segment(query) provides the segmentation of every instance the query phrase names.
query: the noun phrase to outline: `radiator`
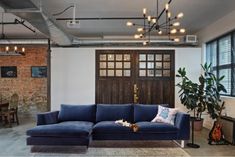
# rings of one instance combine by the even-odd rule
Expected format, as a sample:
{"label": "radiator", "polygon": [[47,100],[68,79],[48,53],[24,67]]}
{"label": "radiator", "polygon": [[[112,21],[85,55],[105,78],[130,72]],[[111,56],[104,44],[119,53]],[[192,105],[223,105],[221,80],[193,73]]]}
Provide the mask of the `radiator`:
{"label": "radiator", "polygon": [[220,121],[222,125],[222,130],[226,141],[234,145],[235,145],[235,118],[224,116],[222,116],[221,119],[221,121]]}

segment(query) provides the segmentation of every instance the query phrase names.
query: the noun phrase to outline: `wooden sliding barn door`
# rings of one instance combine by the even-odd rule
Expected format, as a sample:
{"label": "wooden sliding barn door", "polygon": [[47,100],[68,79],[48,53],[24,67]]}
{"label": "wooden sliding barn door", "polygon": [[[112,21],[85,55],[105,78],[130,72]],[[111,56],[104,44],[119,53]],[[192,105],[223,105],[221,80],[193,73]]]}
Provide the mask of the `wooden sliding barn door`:
{"label": "wooden sliding barn door", "polygon": [[114,104],[116,103],[120,104],[129,103],[154,104],[168,104],[172,107],[174,107],[174,72],[174,51],[170,50],[97,50],[96,53],[96,103]]}

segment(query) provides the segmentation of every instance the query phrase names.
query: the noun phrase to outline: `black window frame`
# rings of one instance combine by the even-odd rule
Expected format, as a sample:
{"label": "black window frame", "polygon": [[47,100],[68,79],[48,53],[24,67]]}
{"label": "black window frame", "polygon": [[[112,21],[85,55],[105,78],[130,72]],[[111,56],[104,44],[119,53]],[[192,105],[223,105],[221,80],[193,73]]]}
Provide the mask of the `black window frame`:
{"label": "black window frame", "polygon": [[[230,86],[231,90],[230,93],[220,94],[224,96],[235,97],[235,78],[234,74],[235,70],[235,58],[234,60],[235,54],[235,30],[232,31],[227,33],[212,40],[208,42],[206,42],[206,55],[205,53],[206,60],[205,58],[206,62],[208,60],[207,58],[208,54],[207,50],[207,46],[213,43],[216,43],[216,65],[213,67],[212,68],[213,71],[216,71],[216,76],[218,79],[219,75],[219,71],[223,69],[230,69],[231,71],[230,75],[231,79]],[[222,65],[219,65],[219,43],[220,39],[225,38],[223,37],[230,36],[231,44],[231,49],[230,47],[231,53],[231,63],[226,64]],[[210,51],[211,53],[211,48]]]}

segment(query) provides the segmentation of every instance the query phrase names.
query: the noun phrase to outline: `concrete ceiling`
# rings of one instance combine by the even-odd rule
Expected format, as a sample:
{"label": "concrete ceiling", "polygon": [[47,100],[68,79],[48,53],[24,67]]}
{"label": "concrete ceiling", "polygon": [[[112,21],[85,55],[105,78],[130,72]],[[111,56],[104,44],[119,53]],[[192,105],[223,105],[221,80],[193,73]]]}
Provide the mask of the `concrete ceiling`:
{"label": "concrete ceiling", "polygon": [[[86,18],[103,17],[142,17],[142,8],[146,7],[150,15],[156,15],[156,0],[88,0],[42,0],[42,8],[46,10],[51,15],[55,13],[59,12],[63,10],[70,5],[75,3],[77,6],[76,17],[81,18],[88,17]],[[186,28],[188,34],[193,34],[195,33],[209,24],[224,16],[235,9],[235,0],[173,0],[171,4],[171,10],[173,14],[177,14],[179,12],[183,12],[185,16],[181,21],[182,27]],[[69,29],[66,25],[66,21],[57,21],[66,31],[73,35],[80,37],[92,37],[115,36],[121,35],[124,36],[133,35],[136,29],[126,27],[127,20],[99,20],[95,21],[80,21],[80,29]],[[10,36],[23,37],[44,37],[40,32],[34,33],[31,32],[22,26],[13,26],[15,25],[5,28],[5,34]],[[72,17],[72,9],[69,9],[63,14],[54,18],[68,18]],[[11,21],[16,17],[10,14],[5,14],[4,22]],[[168,0],[159,0],[160,5],[161,9]],[[0,13],[4,11],[0,9]]]}

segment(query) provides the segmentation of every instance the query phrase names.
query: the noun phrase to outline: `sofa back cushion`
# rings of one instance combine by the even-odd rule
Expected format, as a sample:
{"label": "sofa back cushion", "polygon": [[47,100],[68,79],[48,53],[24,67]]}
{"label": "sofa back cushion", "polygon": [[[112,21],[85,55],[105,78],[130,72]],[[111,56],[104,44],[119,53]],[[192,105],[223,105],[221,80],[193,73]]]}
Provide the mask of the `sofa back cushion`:
{"label": "sofa back cushion", "polygon": [[129,122],[132,122],[133,120],[133,106],[130,104],[97,104],[96,118],[96,122],[105,121],[115,121],[121,119],[123,119]]}
{"label": "sofa back cushion", "polygon": [[[157,114],[158,112],[158,105],[156,104],[138,104],[134,105],[134,122],[149,121],[149,122],[153,120]],[[166,104],[158,104],[165,107],[167,107],[170,105]]]}
{"label": "sofa back cushion", "polygon": [[95,122],[96,106],[97,105],[68,105],[62,104],[61,107],[61,109],[58,116],[60,122],[61,121],[84,121]]}

